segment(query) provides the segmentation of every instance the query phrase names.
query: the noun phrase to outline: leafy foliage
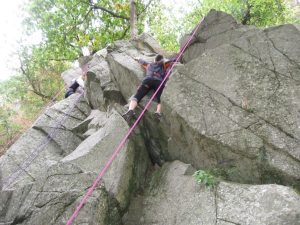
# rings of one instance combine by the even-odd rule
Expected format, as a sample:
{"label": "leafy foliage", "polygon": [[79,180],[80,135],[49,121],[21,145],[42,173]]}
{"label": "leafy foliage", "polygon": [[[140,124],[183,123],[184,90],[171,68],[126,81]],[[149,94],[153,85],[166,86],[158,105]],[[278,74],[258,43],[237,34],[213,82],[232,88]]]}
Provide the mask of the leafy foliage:
{"label": "leafy foliage", "polygon": [[[159,40],[161,46],[166,49],[172,51],[177,51],[179,47],[178,41],[178,37],[180,34],[180,23],[176,23],[176,17],[172,14],[166,14],[165,11],[167,10],[166,6],[160,3],[161,2],[156,2],[156,3],[151,10],[153,11],[152,14],[156,15],[152,17],[148,17],[148,21],[149,27],[152,32],[152,35],[158,40]],[[179,24],[179,26],[175,26]]]}
{"label": "leafy foliage", "polygon": [[[42,108],[51,100],[47,98],[43,98],[35,93],[30,85],[24,76],[15,76],[8,80],[0,83],[0,153],[2,152],[9,147],[24,130],[28,128],[40,113]],[[39,83],[35,80],[39,85],[39,87],[44,87],[43,93],[47,93],[50,96],[54,96],[53,92],[54,93],[59,85],[54,83],[55,79],[51,77],[47,78],[49,76],[55,76],[51,71],[46,71],[44,75],[40,79]],[[56,79],[58,82],[62,83],[61,79]],[[62,94],[56,98],[61,98],[63,93]]]}
{"label": "leafy foliage", "polygon": [[[25,87],[43,99],[51,99],[55,92],[64,86],[59,75],[70,66],[70,62],[73,62],[83,55],[83,48],[88,47],[91,54],[110,43],[120,39],[127,38],[130,24],[129,19],[130,13],[129,0],[119,0],[115,1],[109,0],[91,0],[89,1],[75,0],[70,1],[66,0],[31,0],[27,6],[28,16],[24,21],[25,26],[28,34],[32,34],[37,31],[41,32],[42,39],[40,44],[31,46],[25,45],[21,45],[18,53],[21,66],[22,81],[26,83]],[[146,6],[142,1],[137,1],[136,6],[139,19],[138,27],[141,31],[146,8],[153,0],[149,0]]]}
{"label": "leafy foliage", "polygon": [[293,17],[292,12],[287,6],[284,0],[202,0],[204,1],[199,1],[194,11],[187,16],[186,21],[191,21],[187,26],[191,29],[199,21],[199,17],[201,18],[205,15],[212,9],[220,10],[228,13],[234,16],[236,19],[244,24],[253,25],[260,27],[264,27],[282,24],[284,23],[295,22],[296,18]]}
{"label": "leafy foliage", "polygon": [[18,132],[19,128],[16,124],[14,124],[10,121],[10,117],[12,117],[14,113],[13,111],[6,107],[3,107],[3,105],[0,109],[0,156],[3,151],[7,143],[12,139],[14,135]]}
{"label": "leafy foliage", "polygon": [[[65,0],[31,0],[27,7],[28,17],[23,21],[29,35],[39,30],[42,34],[42,39],[40,44],[32,46],[24,45],[20,47],[19,56],[21,67],[21,72],[28,87],[31,87],[31,91],[38,95],[44,99],[50,99],[57,90],[62,88],[62,83],[59,74],[69,67],[71,62],[73,62],[83,55],[83,48],[88,47],[90,52],[94,52],[116,40],[128,37],[130,8],[128,0],[117,0],[119,1],[105,0],[100,1],[92,0],[88,1],[76,0],[69,1]],[[146,6],[139,0],[137,3],[137,10],[141,19]],[[142,27],[141,22],[138,27]]]}
{"label": "leafy foliage", "polygon": [[[158,4],[156,10],[157,14],[149,22],[151,30],[156,38],[160,41],[162,46],[169,50],[175,51],[178,50],[178,44],[180,37],[194,28],[207,13],[212,9],[220,10],[228,13],[234,16],[239,21],[244,24],[253,25],[260,27],[265,27],[287,23],[296,22],[300,23],[286,4],[284,0],[200,0],[191,2],[190,6],[185,1],[184,5],[193,9],[182,18],[176,18],[177,14],[171,11],[161,4]],[[163,14],[163,11],[169,11],[167,15]]]}
{"label": "leafy foliage", "polygon": [[63,82],[60,76],[61,72],[69,68],[71,64],[64,61],[49,60],[41,47],[33,47],[31,48],[27,47],[20,50],[19,54],[20,64],[20,68],[22,76],[19,78],[19,82],[23,82],[24,87],[26,88],[26,92],[28,93],[32,92],[42,98],[42,100],[51,99],[55,93],[59,90],[63,89]]}
{"label": "leafy foliage", "polygon": [[16,95],[15,94],[18,90],[17,86],[18,82],[13,79],[8,80],[8,81],[0,83],[0,138],[0,156],[8,146],[9,144],[14,138],[17,135],[22,131],[21,125],[13,121],[13,118],[16,118],[18,113],[17,112],[19,108],[18,106],[19,106],[18,102],[14,102],[13,99],[14,99]]}
{"label": "leafy foliage", "polygon": [[[128,0],[119,0],[115,1],[109,0],[88,1],[76,0],[69,1],[63,0],[32,0],[28,8],[29,16],[25,22],[29,31],[35,30],[39,30],[43,33],[44,50],[51,53],[56,59],[61,59],[74,60],[81,56],[83,47],[89,46],[91,52],[97,51],[108,44],[120,39],[127,38],[129,34],[129,24],[130,9]],[[144,5],[141,1],[137,1],[137,10],[139,14],[144,10]],[[141,15],[139,19],[143,18]],[[141,29],[141,22],[139,26]]]}
{"label": "leafy foliage", "polygon": [[[42,37],[39,44],[32,45],[28,45],[25,40],[20,42],[20,46],[17,53],[20,61],[20,70],[15,73],[20,75],[0,84],[0,99],[3,106],[0,113],[1,119],[0,134],[8,134],[0,136],[7,141],[19,131],[26,127],[21,121],[32,121],[48,101],[49,102],[59,90],[64,90],[64,85],[60,75],[64,71],[70,67],[73,62],[83,55],[82,47],[87,47],[91,53],[95,52],[108,44],[117,40],[129,37],[129,23],[130,9],[128,0],[91,0],[87,1],[77,0],[32,0],[24,7],[29,14],[23,23],[26,28],[27,35],[32,35],[37,32],[41,33]],[[147,8],[153,0],[147,1],[136,1],[136,6],[138,17],[138,31],[142,31]],[[12,118],[19,118],[17,121]],[[62,92],[58,98],[62,97]]]}
{"label": "leafy foliage", "polygon": [[193,177],[195,177],[197,183],[199,184],[203,184],[210,188],[214,187],[217,183],[217,181],[215,177],[209,173],[205,171],[201,170],[196,171],[193,175]]}

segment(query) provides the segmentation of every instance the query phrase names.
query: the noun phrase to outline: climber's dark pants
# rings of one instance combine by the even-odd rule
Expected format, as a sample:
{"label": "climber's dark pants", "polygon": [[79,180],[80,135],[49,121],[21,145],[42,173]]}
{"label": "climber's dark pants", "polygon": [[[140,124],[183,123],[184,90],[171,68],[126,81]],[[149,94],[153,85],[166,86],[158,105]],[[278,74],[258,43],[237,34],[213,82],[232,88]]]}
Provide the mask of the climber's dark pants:
{"label": "climber's dark pants", "polygon": [[65,95],[65,99],[66,98],[75,93],[77,88],[79,87],[79,85],[77,81],[74,81],[70,87],[68,89]]}
{"label": "climber's dark pants", "polygon": [[73,89],[69,88],[67,92],[65,94],[65,98],[67,98],[71,95],[75,93],[75,91]]}
{"label": "climber's dark pants", "polygon": [[[151,90],[152,90],[156,91],[158,88],[161,82],[160,80],[152,79],[145,79],[139,87],[136,93],[133,97],[132,99],[138,101],[136,102],[140,102],[143,97]],[[165,85],[162,85],[162,86],[156,95],[156,99],[159,104],[160,102],[160,98],[163,91],[163,89]]]}

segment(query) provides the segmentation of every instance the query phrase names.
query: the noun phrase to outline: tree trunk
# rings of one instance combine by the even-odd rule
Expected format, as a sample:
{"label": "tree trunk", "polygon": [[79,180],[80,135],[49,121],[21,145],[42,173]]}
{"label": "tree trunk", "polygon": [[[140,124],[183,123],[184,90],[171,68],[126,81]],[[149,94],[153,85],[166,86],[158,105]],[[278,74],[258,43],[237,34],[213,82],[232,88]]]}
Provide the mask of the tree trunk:
{"label": "tree trunk", "polygon": [[137,28],[137,22],[136,9],[136,5],[135,0],[130,0],[130,8],[131,12],[130,17],[130,25],[131,35],[131,39],[136,39],[138,33]]}
{"label": "tree trunk", "polygon": [[241,23],[244,25],[246,25],[250,22],[251,18],[251,10],[252,6],[250,4],[248,0],[244,0],[244,1],[246,5],[246,9],[243,16]]}

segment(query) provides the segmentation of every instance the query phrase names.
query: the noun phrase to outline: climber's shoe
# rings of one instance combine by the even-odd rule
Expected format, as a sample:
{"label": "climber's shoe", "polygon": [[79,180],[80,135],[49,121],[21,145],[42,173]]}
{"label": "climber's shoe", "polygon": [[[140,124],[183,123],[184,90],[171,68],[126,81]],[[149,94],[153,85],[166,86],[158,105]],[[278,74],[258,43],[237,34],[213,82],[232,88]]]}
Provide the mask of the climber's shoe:
{"label": "climber's shoe", "polygon": [[133,119],[135,118],[135,114],[133,110],[129,110],[121,116],[127,121],[128,122],[129,122]]}
{"label": "climber's shoe", "polygon": [[155,118],[159,121],[161,121],[162,118],[162,114],[159,112],[155,112],[154,114]]}

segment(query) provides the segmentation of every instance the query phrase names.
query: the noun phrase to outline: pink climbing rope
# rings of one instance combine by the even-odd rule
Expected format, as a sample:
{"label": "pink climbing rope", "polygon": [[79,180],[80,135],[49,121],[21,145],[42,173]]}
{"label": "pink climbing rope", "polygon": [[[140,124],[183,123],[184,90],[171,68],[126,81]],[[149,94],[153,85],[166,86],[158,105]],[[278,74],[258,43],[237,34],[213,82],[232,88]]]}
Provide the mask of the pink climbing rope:
{"label": "pink climbing rope", "polygon": [[107,171],[127,140],[129,136],[137,125],[150,105],[152,101],[156,95],[170,75],[172,70],[183,54],[186,49],[189,45],[198,30],[200,26],[202,21],[200,21],[200,22],[194,30],[191,36],[188,40],[184,46],[180,51],[170,69],[167,73],[165,77],[155,92],[147,103],[143,110],[140,114],[139,116],[132,126],[128,131],[119,144],[111,157],[99,174],[97,176],[92,185],[87,192],[74,212],[67,222],[66,225],[71,225],[74,220],[77,216],[79,212],[86,202],[88,198],[96,188],[96,187],[106,172]]}

